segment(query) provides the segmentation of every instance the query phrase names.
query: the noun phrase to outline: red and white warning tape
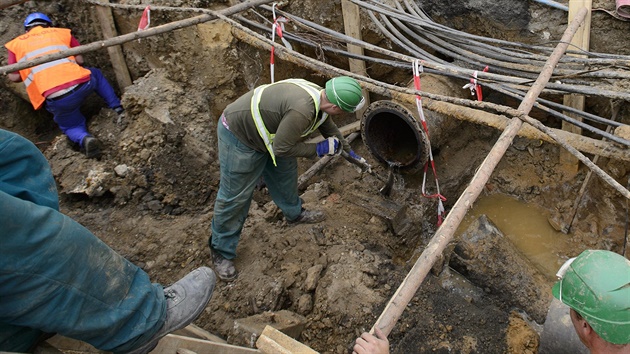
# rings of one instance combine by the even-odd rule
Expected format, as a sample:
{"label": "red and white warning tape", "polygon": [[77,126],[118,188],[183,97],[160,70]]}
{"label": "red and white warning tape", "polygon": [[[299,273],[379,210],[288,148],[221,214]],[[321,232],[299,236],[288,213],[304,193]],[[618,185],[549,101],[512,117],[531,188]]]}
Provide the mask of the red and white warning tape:
{"label": "red and white warning tape", "polygon": [[[440,226],[445,218],[445,210],[443,203],[447,199],[441,194],[435,165],[430,144],[430,137],[428,128],[422,107],[421,97],[416,94],[416,104],[423,129],[427,137],[427,141],[429,142],[429,160],[425,163],[422,187],[421,191],[423,196],[429,198],[436,198],[438,201],[437,214],[438,220],[437,225]],[[420,74],[424,71],[420,64],[420,60],[415,60],[413,63],[414,86],[417,91],[421,90]],[[432,194],[428,194],[426,191],[426,178],[429,164],[431,165],[436,187],[436,193]]]}

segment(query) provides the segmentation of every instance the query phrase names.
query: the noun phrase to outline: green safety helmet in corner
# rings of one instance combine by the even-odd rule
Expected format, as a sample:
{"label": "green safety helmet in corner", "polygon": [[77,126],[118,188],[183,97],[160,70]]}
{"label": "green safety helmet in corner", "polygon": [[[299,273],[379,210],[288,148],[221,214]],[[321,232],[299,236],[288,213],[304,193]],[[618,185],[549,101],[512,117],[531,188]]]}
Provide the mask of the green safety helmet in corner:
{"label": "green safety helmet in corner", "polygon": [[576,257],[567,261],[560,269],[557,274],[560,279],[552,288],[553,296],[580,314],[601,338],[608,342],[615,344],[630,344],[630,261],[622,256],[611,251],[599,250],[586,250]]}
{"label": "green safety helmet in corner", "polygon": [[355,112],[363,106],[365,102],[360,84],[353,78],[345,76],[340,76],[327,81],[325,87],[325,92],[328,100],[335,105],[347,112]]}

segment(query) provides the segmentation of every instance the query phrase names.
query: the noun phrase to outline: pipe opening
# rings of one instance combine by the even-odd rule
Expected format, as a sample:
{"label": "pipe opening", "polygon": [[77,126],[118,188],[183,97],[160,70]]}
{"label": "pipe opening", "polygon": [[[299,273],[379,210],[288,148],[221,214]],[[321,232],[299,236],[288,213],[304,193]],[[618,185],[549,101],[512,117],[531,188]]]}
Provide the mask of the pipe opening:
{"label": "pipe opening", "polygon": [[378,101],[371,104],[364,114],[361,125],[361,131],[363,140],[372,154],[380,161],[389,165],[398,164],[403,171],[422,167],[428,158],[428,139],[413,115],[405,107],[390,101]]}

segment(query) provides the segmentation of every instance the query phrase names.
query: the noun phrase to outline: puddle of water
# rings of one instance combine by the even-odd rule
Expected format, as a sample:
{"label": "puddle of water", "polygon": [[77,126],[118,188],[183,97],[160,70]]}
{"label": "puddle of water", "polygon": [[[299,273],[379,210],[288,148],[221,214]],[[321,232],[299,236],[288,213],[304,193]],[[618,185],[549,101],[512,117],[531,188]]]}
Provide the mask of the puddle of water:
{"label": "puddle of water", "polygon": [[548,221],[545,210],[535,205],[524,203],[510,196],[499,194],[494,194],[487,196],[480,196],[466,215],[459,226],[456,233],[459,237],[468,227],[474,221],[481,215],[485,214],[512,243],[546,276],[554,278],[557,271],[564,261],[558,254],[566,254],[565,250],[569,250],[568,236],[552,228]]}

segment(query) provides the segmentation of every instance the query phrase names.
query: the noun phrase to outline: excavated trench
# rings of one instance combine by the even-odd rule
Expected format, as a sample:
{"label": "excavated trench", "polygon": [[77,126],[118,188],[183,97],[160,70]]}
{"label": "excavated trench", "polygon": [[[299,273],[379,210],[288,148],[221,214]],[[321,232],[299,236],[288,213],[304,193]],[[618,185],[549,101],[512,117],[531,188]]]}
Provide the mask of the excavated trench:
{"label": "excavated trench", "polygon": [[[379,193],[382,181],[341,160],[331,162],[312,178],[302,196],[307,207],[324,209],[329,218],[320,225],[288,227],[264,190],[257,191],[237,252],[238,281],[230,284],[219,283],[208,308],[195,324],[237,345],[250,346],[252,339],[235,330],[236,323],[275,323],[285,310],[300,317],[301,333],[296,338],[321,353],[346,353],[352,340],[371,327],[437,229],[436,200],[422,196],[421,187],[426,184],[428,195],[435,191],[432,173],[423,171],[431,149],[446,211],[456,202],[499,136],[500,130],[425,109],[429,140],[412,100],[401,100],[372,91],[371,103],[360,121],[361,138],[351,146],[371,163],[376,174],[384,177],[392,164],[402,169],[389,198]],[[36,142],[50,161],[59,188],[63,211],[79,221],[112,247],[146,271],[157,282],[169,284],[195,267],[209,264],[207,239],[219,174],[216,152],[216,120],[225,106],[255,85],[269,82],[269,52],[238,39],[232,34],[232,26],[219,20],[125,43],[122,48],[134,84],[119,90],[128,114],[121,125],[97,97],[85,103],[91,130],[106,145],[101,160],[88,160],[68,147],[44,111],[34,113],[20,95],[20,87],[2,82],[0,127],[19,132]],[[582,165],[576,173],[565,172],[559,162],[561,148],[546,141],[517,137],[501,160],[454,239],[410,302],[390,335],[392,353],[514,353],[537,352],[550,301],[551,267],[589,247],[620,251],[624,245],[625,199],[596,177],[592,177],[578,204],[575,200],[588,172]],[[519,1],[484,2],[454,1],[419,3],[439,23],[478,35],[538,44],[559,38],[567,23],[566,12],[539,4]],[[0,33],[3,43],[20,33],[22,17],[34,10],[48,12],[59,25],[71,27],[83,45],[102,39],[92,4],[70,1],[55,3],[27,3],[1,10]],[[599,52],[629,55],[630,49],[622,46],[630,28],[629,23],[613,21],[600,11],[593,16],[592,45]],[[286,5],[283,10],[342,33],[341,5],[315,0]],[[433,73],[422,77],[425,92],[469,99],[468,77],[433,78]],[[370,78],[404,87],[413,79],[409,68],[372,63],[367,68]],[[326,76],[288,60],[276,60],[276,78],[301,77],[323,84]],[[362,13],[362,39],[385,48],[400,49]],[[113,15],[119,34],[135,32],[141,10],[114,8]],[[617,181],[628,181],[628,162],[603,157],[598,164]],[[110,81],[117,82],[106,51],[100,50],[84,54],[89,64],[102,68]],[[610,101],[604,97],[587,98],[585,111],[611,117]],[[185,12],[153,10],[152,25],[157,26],[188,17]],[[554,231],[539,220],[568,223],[567,216],[576,210],[578,216],[569,235]],[[488,87],[483,90],[486,102],[516,106],[514,98]],[[323,51],[312,56],[345,69],[347,58]],[[531,114],[550,127],[561,128],[561,121],[537,109]],[[225,7],[225,3],[179,1],[177,7]],[[617,121],[629,123],[630,110],[626,104],[618,111]],[[358,121],[351,115],[334,118],[339,127]],[[300,159],[300,174],[316,162]],[[562,102],[561,94],[545,93],[545,99]],[[297,51],[312,52],[307,45],[293,41]],[[270,15],[261,9],[258,15],[247,13],[248,19]],[[156,1],[155,5],[174,6],[167,1]],[[289,23],[288,32],[300,32]],[[526,247],[528,243],[538,243],[541,247]]]}

